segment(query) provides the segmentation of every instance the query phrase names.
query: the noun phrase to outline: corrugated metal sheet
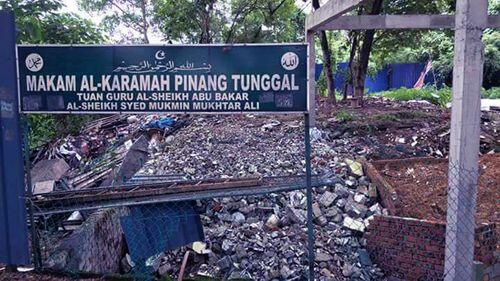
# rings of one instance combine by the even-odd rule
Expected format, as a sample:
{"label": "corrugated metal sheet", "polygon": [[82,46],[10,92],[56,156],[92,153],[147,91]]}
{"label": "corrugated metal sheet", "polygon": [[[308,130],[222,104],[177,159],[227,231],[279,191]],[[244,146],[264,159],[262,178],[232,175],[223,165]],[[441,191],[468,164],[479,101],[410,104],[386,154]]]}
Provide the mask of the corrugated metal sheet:
{"label": "corrugated metal sheet", "polygon": [[0,216],[0,263],[15,265],[30,264],[30,258],[28,244],[28,235],[26,221],[26,208],[24,200],[24,165],[22,155],[18,108],[17,102],[15,52],[15,36],[14,17],[11,12],[0,11],[0,57],[0,103]]}
{"label": "corrugated metal sheet", "polygon": [[[374,93],[402,87],[412,88],[419,77],[425,66],[425,63],[406,63],[402,64],[391,64],[378,71],[374,76],[368,75],[365,83],[365,87],[369,93]],[[338,64],[334,75],[335,83],[335,87],[338,91],[342,92],[344,88],[344,84],[347,74],[348,62],[343,62]],[[434,84],[434,77],[431,70],[427,75],[425,79],[425,84]],[[316,80],[318,80],[323,69],[323,64],[316,64]],[[438,80],[438,86],[442,85]]]}

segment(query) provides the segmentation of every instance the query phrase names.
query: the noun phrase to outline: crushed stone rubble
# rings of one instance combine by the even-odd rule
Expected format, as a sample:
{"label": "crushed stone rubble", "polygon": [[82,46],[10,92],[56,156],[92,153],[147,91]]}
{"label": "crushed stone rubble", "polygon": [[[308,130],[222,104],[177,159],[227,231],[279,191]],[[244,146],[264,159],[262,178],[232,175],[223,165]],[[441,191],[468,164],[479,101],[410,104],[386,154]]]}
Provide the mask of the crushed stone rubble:
{"label": "crushed stone rubble", "polygon": [[[186,116],[152,115],[115,115],[91,121],[77,136],[68,136],[50,143],[32,155],[33,164],[40,162],[38,170],[45,171],[55,166],[60,167],[58,175],[41,174],[35,186],[41,193],[62,190],[77,190],[97,187],[108,180],[115,167],[122,165],[125,156],[135,142],[145,135],[148,141],[148,158],[136,176],[160,176],[179,175],[186,180],[305,175],[304,121],[301,115],[278,115]],[[378,98],[365,100],[365,107],[349,122],[340,121],[335,114],[323,112],[320,104],[317,127],[311,130],[312,148],[311,162],[313,173],[338,179],[337,183],[313,189],[312,209],[315,234],[315,269],[318,280],[385,280],[383,273],[370,258],[363,235],[369,226],[372,215],[388,213],[377,201],[377,191],[364,174],[361,165],[362,160],[423,156],[446,157],[449,134],[449,112],[429,104],[406,102],[393,102]],[[226,279],[246,278],[256,280],[305,280],[307,276],[307,214],[305,189],[255,196],[219,198],[195,202],[205,232],[205,241],[199,241],[172,251],[164,252],[150,260],[156,276],[178,276],[186,253],[190,251],[183,276],[205,276]],[[499,147],[499,112],[483,112],[481,137],[482,153],[490,153]],[[121,257],[121,272],[133,271],[134,262],[128,255]]]}
{"label": "crushed stone rubble", "polygon": [[[307,257],[306,196],[303,190],[259,196],[234,197],[197,201],[205,231],[204,252],[195,251],[186,268],[187,274],[229,279],[248,278],[255,280],[304,280],[307,275]],[[299,117],[281,116],[274,118],[249,115],[232,117],[196,117],[190,125],[181,129],[164,142],[162,149],[157,149],[138,174],[148,175],[184,173],[189,180],[216,177],[288,176],[305,173],[303,120]],[[312,157],[313,173],[339,176],[343,182],[313,190],[314,201],[313,210],[316,245],[315,269],[319,280],[383,280],[383,275],[380,269],[373,263],[364,247],[366,242],[362,237],[372,215],[385,212],[377,202],[376,194],[360,168],[360,163],[352,159],[342,159],[331,142],[322,137],[322,130],[317,130],[312,146]],[[189,245],[163,254],[154,261],[156,273],[177,276],[185,252],[197,247]]]}

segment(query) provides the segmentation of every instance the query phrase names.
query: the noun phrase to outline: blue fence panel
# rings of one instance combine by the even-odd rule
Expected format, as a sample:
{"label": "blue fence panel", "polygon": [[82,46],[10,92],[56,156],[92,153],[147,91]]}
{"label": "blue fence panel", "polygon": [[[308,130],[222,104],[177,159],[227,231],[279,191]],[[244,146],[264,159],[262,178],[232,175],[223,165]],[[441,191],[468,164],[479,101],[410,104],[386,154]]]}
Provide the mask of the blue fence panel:
{"label": "blue fence panel", "polygon": [[[405,63],[403,64],[392,64],[387,66],[380,70],[373,76],[368,75],[365,83],[365,87],[369,93],[375,93],[401,87],[412,88],[420,76],[426,64],[424,63]],[[348,62],[340,62],[337,66],[334,76],[335,87],[337,91],[343,91],[348,71]],[[430,71],[424,80],[425,84],[434,84],[435,79],[432,71]],[[320,77],[323,66],[322,64],[316,64],[316,71],[315,75],[317,81]],[[441,84],[438,80],[437,84],[439,88]]]}
{"label": "blue fence panel", "polygon": [[389,87],[389,69],[390,68],[386,67],[377,72],[375,76],[372,76],[368,75],[366,80],[365,83],[365,89],[367,89],[369,93],[374,93],[384,91],[388,89]]}

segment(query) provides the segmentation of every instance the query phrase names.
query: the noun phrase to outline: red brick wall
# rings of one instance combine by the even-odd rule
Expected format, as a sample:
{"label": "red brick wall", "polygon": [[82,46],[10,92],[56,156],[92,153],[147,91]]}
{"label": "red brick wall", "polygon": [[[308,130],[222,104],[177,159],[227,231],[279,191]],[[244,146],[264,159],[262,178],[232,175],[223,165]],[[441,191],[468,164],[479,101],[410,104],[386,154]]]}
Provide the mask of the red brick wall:
{"label": "red brick wall", "polygon": [[[376,216],[371,222],[364,237],[367,239],[367,248],[375,262],[388,274],[386,275],[408,280],[441,280],[443,276],[444,266],[445,224],[441,222],[436,222],[391,216]],[[493,253],[497,243],[497,236],[495,230],[496,226],[493,224],[480,226],[476,230],[476,240],[475,259],[489,265],[494,262]]]}

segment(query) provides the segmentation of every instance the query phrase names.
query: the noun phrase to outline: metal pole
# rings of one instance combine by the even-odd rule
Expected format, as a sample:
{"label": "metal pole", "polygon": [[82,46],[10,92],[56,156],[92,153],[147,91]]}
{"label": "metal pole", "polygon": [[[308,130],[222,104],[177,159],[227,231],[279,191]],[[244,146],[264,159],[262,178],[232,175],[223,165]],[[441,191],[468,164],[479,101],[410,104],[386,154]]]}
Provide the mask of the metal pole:
{"label": "metal pole", "polygon": [[31,178],[30,158],[29,137],[29,124],[26,115],[22,114],[21,117],[22,121],[23,137],[24,155],[26,182],[26,190],[28,213],[29,221],[31,226],[30,229],[30,233],[32,242],[31,244],[35,270],[40,270],[42,266],[41,256],[40,245],[36,231],[35,223],[34,219],[33,210],[34,209],[32,200],[33,194]]}
{"label": "metal pole", "polygon": [[310,131],[310,117],[308,113],[304,114],[305,128],[305,149],[306,171],[306,176],[307,198],[307,218],[308,240],[308,247],[309,269],[309,280],[312,281],[314,280],[314,262],[315,258],[314,247],[314,229],[313,222],[312,201],[311,168],[311,154]]}

